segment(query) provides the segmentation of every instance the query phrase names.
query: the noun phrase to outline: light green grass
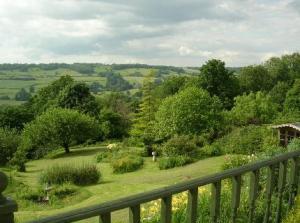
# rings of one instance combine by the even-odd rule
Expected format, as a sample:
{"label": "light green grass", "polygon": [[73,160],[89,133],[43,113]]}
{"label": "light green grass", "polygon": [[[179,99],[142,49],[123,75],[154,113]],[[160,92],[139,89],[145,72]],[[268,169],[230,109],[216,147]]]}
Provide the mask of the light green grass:
{"label": "light green grass", "polygon": [[[147,191],[173,184],[189,179],[202,176],[213,173],[218,172],[224,160],[224,157],[216,157],[199,161],[190,165],[183,167],[166,170],[158,170],[157,163],[153,163],[150,158],[146,158],[144,166],[142,169],[135,172],[123,174],[113,174],[112,169],[108,163],[103,163],[97,164],[102,174],[103,178],[102,182],[96,185],[87,186],[82,189],[91,195],[82,201],[60,209],[49,209],[45,208],[43,211],[31,210],[20,210],[16,214],[17,222],[24,222],[46,216],[52,215],[71,210],[84,207],[119,198],[129,195]],[[34,188],[38,185],[38,177],[42,170],[57,163],[77,162],[95,162],[94,157],[96,153],[104,149],[105,148],[100,146],[98,147],[94,147],[74,150],[68,155],[62,155],[57,158],[32,161],[27,164],[27,173],[18,173],[16,179]],[[114,222],[119,222],[120,219],[127,219],[127,211],[118,211],[113,214]],[[96,217],[92,219],[83,221],[91,223],[98,222]]]}

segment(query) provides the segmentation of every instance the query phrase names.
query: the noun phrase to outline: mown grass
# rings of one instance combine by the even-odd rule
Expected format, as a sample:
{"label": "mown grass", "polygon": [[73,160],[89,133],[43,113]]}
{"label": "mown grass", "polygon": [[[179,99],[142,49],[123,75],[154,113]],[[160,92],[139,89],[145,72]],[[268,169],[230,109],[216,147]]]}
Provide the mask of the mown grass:
{"label": "mown grass", "polygon": [[[151,158],[146,158],[142,169],[134,172],[123,174],[113,174],[113,171],[109,163],[98,163],[97,166],[100,170],[102,175],[102,181],[95,185],[86,186],[81,188],[85,193],[91,195],[82,200],[74,198],[75,202],[64,207],[58,209],[28,210],[19,209],[16,215],[17,222],[21,223],[38,218],[76,209],[123,197],[129,195],[147,191],[180,182],[189,179],[202,176],[220,171],[221,166],[224,161],[224,157],[215,157],[199,161],[195,163],[182,167],[166,170],[159,170],[157,163],[153,163]],[[101,146],[97,147],[87,148],[73,150],[70,154],[67,155],[56,153],[54,157],[41,160],[30,161],[27,165],[27,173],[17,173],[16,180],[20,181],[33,188],[37,187],[39,183],[38,180],[41,173],[44,170],[48,167],[57,164],[75,162],[95,162],[95,154],[104,150],[105,146]],[[128,216],[127,209],[113,213],[113,222],[123,222]],[[91,223],[98,222],[98,218],[92,218],[92,219],[81,221]]]}

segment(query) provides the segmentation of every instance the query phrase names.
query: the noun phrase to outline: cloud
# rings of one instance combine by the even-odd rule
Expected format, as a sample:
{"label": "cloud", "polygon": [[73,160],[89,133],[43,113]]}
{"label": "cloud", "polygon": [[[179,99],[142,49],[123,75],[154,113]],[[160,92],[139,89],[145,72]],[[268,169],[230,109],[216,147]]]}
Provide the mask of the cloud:
{"label": "cloud", "polygon": [[299,37],[300,29],[296,24],[300,24],[300,6],[298,1],[282,0],[278,1],[272,0],[255,1],[251,0],[229,0],[225,1],[217,0],[150,0],[55,0],[51,1],[43,0],[17,0],[13,1],[0,1],[0,62],[89,62],[120,63],[136,62],[182,66],[198,66],[210,58],[218,58],[223,60],[230,66],[239,66],[256,63],[260,63],[271,55],[279,55],[285,52],[299,51],[300,47]]}

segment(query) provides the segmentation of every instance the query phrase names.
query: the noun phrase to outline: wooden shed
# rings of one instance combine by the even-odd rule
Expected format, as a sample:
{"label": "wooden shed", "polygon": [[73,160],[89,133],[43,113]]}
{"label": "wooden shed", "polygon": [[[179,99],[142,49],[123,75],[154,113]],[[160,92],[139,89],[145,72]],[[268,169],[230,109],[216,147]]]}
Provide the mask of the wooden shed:
{"label": "wooden shed", "polygon": [[283,146],[287,146],[290,141],[294,138],[299,138],[300,136],[300,122],[298,123],[292,123],[284,124],[273,126],[273,128],[278,130],[278,137],[281,145]]}

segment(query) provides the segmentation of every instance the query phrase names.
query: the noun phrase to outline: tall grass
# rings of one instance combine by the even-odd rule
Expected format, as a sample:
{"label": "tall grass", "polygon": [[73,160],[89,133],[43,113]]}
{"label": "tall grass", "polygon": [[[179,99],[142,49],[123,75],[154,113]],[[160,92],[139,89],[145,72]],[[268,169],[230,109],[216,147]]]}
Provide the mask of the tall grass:
{"label": "tall grass", "polygon": [[95,164],[87,163],[80,163],[82,164],[74,163],[69,163],[65,164],[61,164],[50,167],[41,173],[40,178],[40,182],[42,183],[57,184],[72,183],[76,185],[86,185],[93,184],[97,183],[100,179],[101,178],[101,174],[96,165]]}

